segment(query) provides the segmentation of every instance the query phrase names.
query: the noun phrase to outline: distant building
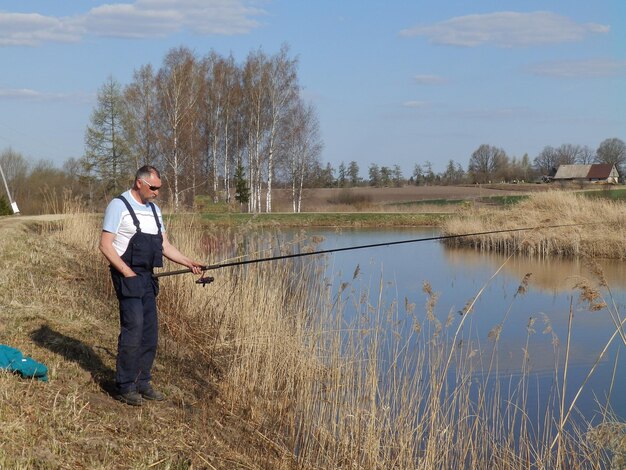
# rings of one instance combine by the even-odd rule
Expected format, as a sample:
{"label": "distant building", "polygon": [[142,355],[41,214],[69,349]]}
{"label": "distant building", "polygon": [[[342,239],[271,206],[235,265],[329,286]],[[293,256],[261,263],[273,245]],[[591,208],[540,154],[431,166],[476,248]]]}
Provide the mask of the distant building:
{"label": "distant building", "polygon": [[554,181],[572,181],[585,182],[608,183],[614,184],[618,183],[619,178],[619,174],[614,164],[589,164],[587,165],[560,165],[556,173],[553,178]]}

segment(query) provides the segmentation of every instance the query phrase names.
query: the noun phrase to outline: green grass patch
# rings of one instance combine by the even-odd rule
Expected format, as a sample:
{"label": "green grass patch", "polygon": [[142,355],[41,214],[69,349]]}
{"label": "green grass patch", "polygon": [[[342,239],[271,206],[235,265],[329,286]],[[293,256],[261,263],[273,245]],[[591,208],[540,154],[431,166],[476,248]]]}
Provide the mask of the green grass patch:
{"label": "green grass patch", "polygon": [[607,186],[600,190],[584,191],[578,193],[585,197],[592,199],[598,199],[618,201],[626,201],[626,188],[617,188]]}
{"label": "green grass patch", "polygon": [[266,226],[304,227],[310,226],[323,227],[360,227],[415,226],[438,226],[450,215],[435,213],[431,214],[403,213],[319,213],[273,213],[249,214],[233,213],[227,214],[205,213],[201,215],[202,222],[218,225],[243,225]]}
{"label": "green grass patch", "polygon": [[405,207],[430,205],[441,206],[447,206],[452,205],[454,206],[463,204],[466,200],[458,199],[428,199],[430,200],[408,201],[388,203],[384,205],[389,206],[394,206]]}
{"label": "green grass patch", "polygon": [[[400,207],[409,207],[414,206],[418,207],[423,206],[438,206],[442,207],[451,206],[460,206],[469,203],[471,199],[429,199],[427,200],[395,202],[385,204],[385,206]],[[507,195],[503,196],[496,196],[482,197],[475,200],[484,204],[502,206],[508,206],[516,204],[523,200],[527,199],[529,195]]]}
{"label": "green grass patch", "polygon": [[225,202],[213,202],[212,197],[204,195],[200,195],[195,198],[194,202],[195,210],[200,213],[227,213],[232,212],[236,210],[236,206],[230,205]]}
{"label": "green grass patch", "polygon": [[509,206],[514,205],[524,200],[528,199],[529,195],[505,195],[503,196],[492,196],[479,198],[478,201],[488,204],[502,206]]}

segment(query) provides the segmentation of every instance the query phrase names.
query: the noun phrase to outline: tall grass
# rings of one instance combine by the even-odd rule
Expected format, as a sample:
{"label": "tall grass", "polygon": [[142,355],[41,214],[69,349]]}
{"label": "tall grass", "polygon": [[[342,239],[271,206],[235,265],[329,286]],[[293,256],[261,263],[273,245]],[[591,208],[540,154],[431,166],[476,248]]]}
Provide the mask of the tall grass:
{"label": "tall grass", "polygon": [[[606,468],[613,454],[606,450],[605,429],[587,435],[587,423],[571,419],[575,404],[564,402],[567,379],[558,363],[553,371],[559,387],[546,400],[550,406],[534,410],[528,408],[529,389],[534,385],[527,364],[531,351],[526,350],[521,376],[507,378],[500,373],[495,353],[507,316],[491,331],[489,348],[485,348],[469,327],[479,313],[472,310],[480,290],[459,315],[453,312],[438,313],[439,295],[427,284],[423,285],[424,306],[418,306],[406,299],[387,305],[383,301],[386,284],[382,280],[369,287],[360,283],[358,266],[352,280],[335,289],[323,278],[324,264],[298,261],[256,265],[214,272],[215,282],[204,289],[194,285],[189,275],[162,279],[159,303],[163,331],[160,357],[177,357],[178,368],[160,368],[160,383],[171,383],[168,392],[181,407],[193,397],[174,386],[182,370],[202,376],[215,375],[219,380],[218,390],[196,390],[196,396],[217,396],[236,418],[250,423],[250,431],[263,437],[269,452],[284,456],[283,468]],[[176,219],[167,224],[171,239],[182,251],[210,263],[230,258],[239,251],[262,253],[271,241],[246,242],[252,235],[243,229],[216,234],[190,219]],[[77,214],[66,219],[60,236],[91,251],[99,230],[94,219]],[[96,269],[97,281],[106,291],[109,281],[106,269]],[[201,400],[196,404],[208,418],[215,400]],[[558,357],[567,355],[570,345],[552,341]],[[525,277],[511,302],[520,302],[529,281]],[[535,333],[536,317],[528,324],[528,338]],[[619,312],[614,311],[617,332],[622,327]],[[596,291],[587,283],[587,293]]]}
{"label": "tall grass", "polygon": [[[623,202],[598,199],[590,199],[573,193],[557,191],[531,194],[527,199],[507,209],[498,211],[488,210],[469,210],[465,214],[446,220],[443,226],[443,234],[448,235],[458,235],[510,229],[538,227],[534,230],[452,238],[446,242],[452,245],[471,246],[483,251],[494,251],[507,254],[514,253],[543,257],[555,256],[566,257],[613,258],[622,259],[626,258],[626,220]],[[554,225],[570,225],[569,227],[549,228]]]}

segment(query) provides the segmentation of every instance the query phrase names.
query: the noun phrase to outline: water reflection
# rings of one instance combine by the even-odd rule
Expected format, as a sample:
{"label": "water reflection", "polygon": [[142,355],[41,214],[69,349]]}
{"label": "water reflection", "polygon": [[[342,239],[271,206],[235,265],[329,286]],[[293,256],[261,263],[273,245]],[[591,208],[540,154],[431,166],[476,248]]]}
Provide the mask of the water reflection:
{"label": "water reflection", "polygon": [[[571,291],[582,276],[591,279],[596,279],[595,269],[591,268],[588,260],[578,259],[539,259],[522,256],[515,256],[507,261],[507,257],[499,254],[482,252],[472,249],[448,247],[444,250],[445,257],[448,263],[458,266],[476,266],[488,264],[495,270],[504,263],[504,270],[512,277],[522,279],[526,273],[532,273],[533,284],[536,288],[551,293],[560,293],[566,291]],[[615,288],[626,288],[626,264],[618,260],[599,259],[592,262],[600,268],[610,287]]]}
{"label": "water reflection", "polygon": [[[536,400],[553,388],[555,371],[562,378],[565,346],[567,340],[570,309],[573,315],[570,343],[568,377],[568,399],[572,398],[597,360],[615,328],[607,309],[595,312],[589,311],[588,304],[580,301],[580,292],[573,287],[582,277],[597,285],[596,278],[584,260],[513,258],[465,249],[449,248],[436,241],[335,253],[326,257],[326,276],[336,293],[341,285],[346,286],[343,296],[352,296],[352,300],[345,303],[344,319],[347,324],[359,321],[363,310],[357,306],[365,300],[373,307],[381,303],[383,312],[395,304],[398,317],[406,322],[404,326],[394,325],[394,334],[408,334],[413,327],[414,315],[425,323],[427,297],[421,287],[427,281],[439,295],[434,312],[441,324],[447,324],[451,314],[453,320],[447,327],[451,337],[462,318],[459,312],[480,293],[464,326],[463,338],[468,346],[480,350],[479,360],[486,360],[494,350],[498,371],[510,377],[529,369],[536,378],[538,385]],[[432,229],[388,230],[319,230],[307,232],[325,239],[317,248],[322,250],[384,242],[437,236],[438,232]],[[598,408],[596,398],[601,401],[610,387],[615,359],[621,342],[619,338],[601,359],[578,404],[582,412],[589,413]],[[600,260],[599,264],[612,292],[604,288],[600,291],[617,315],[624,316],[626,265],[609,260]],[[614,397],[626,393],[626,376],[624,368],[619,364],[613,388]],[[503,322],[497,348],[488,333]],[[626,416],[626,404],[618,401],[613,404],[618,415]],[[521,294],[518,289],[525,276],[531,273],[527,290]],[[409,315],[402,306],[416,304],[415,313]],[[358,266],[358,277],[353,279]]]}

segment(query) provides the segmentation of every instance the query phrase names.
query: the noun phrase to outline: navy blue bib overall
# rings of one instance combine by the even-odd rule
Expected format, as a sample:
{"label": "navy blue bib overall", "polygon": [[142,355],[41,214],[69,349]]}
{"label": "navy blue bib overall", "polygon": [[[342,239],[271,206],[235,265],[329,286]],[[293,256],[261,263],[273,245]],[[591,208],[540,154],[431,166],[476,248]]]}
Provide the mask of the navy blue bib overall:
{"label": "navy blue bib overall", "polygon": [[153,267],[163,267],[163,239],[160,222],[153,204],[150,204],[158,229],[158,234],[147,234],[142,232],[139,221],[129,202],[122,196],[117,197],[125,203],[137,231],[130,240],[126,250],[120,257],[137,275],[132,277],[125,277],[111,266],[111,276],[119,303],[120,315],[120,334],[118,340],[118,350],[116,366],[116,383],[119,393],[125,393],[132,390],[143,390],[149,387],[151,378],[151,370],[157,348],[158,338],[158,324],[156,304],[156,297],[158,293],[158,282],[152,276]]}

